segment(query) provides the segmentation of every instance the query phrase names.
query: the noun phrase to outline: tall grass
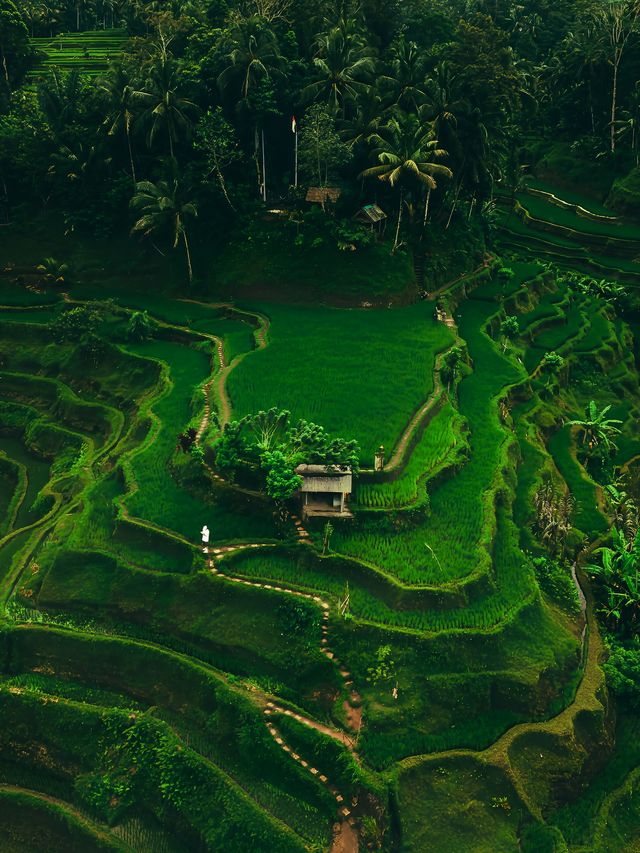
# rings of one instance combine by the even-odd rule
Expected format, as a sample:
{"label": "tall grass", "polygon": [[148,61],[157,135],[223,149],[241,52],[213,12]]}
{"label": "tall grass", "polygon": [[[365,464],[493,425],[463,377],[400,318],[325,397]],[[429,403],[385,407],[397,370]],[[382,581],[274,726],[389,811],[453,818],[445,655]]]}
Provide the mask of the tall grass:
{"label": "tall grass", "polygon": [[458,322],[460,334],[466,341],[475,370],[459,384],[459,409],[469,425],[470,460],[457,475],[449,478],[438,486],[431,497],[431,514],[413,530],[380,534],[356,531],[351,534],[338,530],[334,536],[335,547],[347,554],[362,558],[391,572],[407,583],[440,583],[471,574],[486,557],[480,555],[481,541],[484,532],[492,526],[492,511],[487,506],[487,495],[495,480],[505,434],[497,415],[497,397],[502,389],[522,378],[522,373],[511,360],[499,351],[482,329],[498,308],[494,301],[483,301],[484,289],[482,285],[459,309]]}
{"label": "tall grass", "polygon": [[391,482],[373,482],[357,480],[355,486],[354,500],[359,508],[384,509],[404,507],[417,502],[426,495],[428,479],[447,465],[456,460],[464,446],[464,442],[461,436],[462,419],[452,404],[448,401],[429,424],[416,445],[399,477]]}
{"label": "tall grass", "polygon": [[382,443],[390,452],[414,413],[432,392],[435,355],[453,343],[451,331],[433,318],[433,304],[421,303],[410,307],[393,310],[344,310],[319,307],[308,308],[273,304],[258,306],[270,319],[268,347],[244,360],[228,377],[227,388],[236,418],[274,405],[290,410],[294,420],[301,418],[320,423],[330,434],[357,439],[361,446],[363,463],[372,467],[375,452]]}
{"label": "tall grass", "polygon": [[213,493],[208,501],[180,487],[172,476],[169,466],[175,450],[177,437],[190,424],[193,415],[192,402],[199,386],[211,373],[210,360],[206,353],[175,343],[157,341],[129,346],[132,352],[162,361],[168,365],[171,385],[163,396],[153,407],[153,412],[158,419],[155,434],[132,459],[133,480],[137,488],[126,500],[126,506],[130,514],[177,532],[192,541],[198,541],[200,529],[206,524],[211,528],[213,540],[229,540],[255,537],[259,539],[274,537],[275,531],[272,519],[266,514],[251,516],[234,510],[230,502],[222,497],[217,500]]}

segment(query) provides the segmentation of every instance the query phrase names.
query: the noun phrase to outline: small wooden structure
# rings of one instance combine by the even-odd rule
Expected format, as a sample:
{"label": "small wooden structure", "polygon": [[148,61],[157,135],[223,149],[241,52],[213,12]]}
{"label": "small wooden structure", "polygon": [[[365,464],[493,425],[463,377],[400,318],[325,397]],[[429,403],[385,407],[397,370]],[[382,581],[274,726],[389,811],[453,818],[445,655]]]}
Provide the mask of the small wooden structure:
{"label": "small wooden structure", "polygon": [[348,508],[347,502],[352,492],[352,470],[347,466],[333,466],[306,464],[301,464],[296,469],[296,473],[304,480],[298,492],[301,498],[303,519],[314,517],[326,517],[353,518],[352,514]]}
{"label": "small wooden structure", "polygon": [[323,207],[327,203],[335,204],[338,200],[341,194],[341,189],[334,187],[309,187],[306,196],[306,201],[312,203],[320,203]]}
{"label": "small wooden structure", "polygon": [[387,217],[386,213],[376,204],[369,204],[362,207],[354,216],[355,221],[363,225],[368,226],[379,233],[385,229]]}

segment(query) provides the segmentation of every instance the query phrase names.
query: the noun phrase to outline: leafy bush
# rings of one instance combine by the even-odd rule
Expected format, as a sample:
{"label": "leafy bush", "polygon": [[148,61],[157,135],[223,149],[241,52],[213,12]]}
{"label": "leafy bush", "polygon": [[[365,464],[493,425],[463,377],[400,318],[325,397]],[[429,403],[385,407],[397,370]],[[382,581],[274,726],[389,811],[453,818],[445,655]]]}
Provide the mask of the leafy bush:
{"label": "leafy bush", "polygon": [[576,614],[580,612],[580,601],[576,587],[569,573],[568,569],[555,560],[547,557],[539,557],[532,560],[539,586],[548,595],[570,612]]}
{"label": "leafy bush", "polygon": [[154,319],[149,317],[147,311],[134,311],[131,315],[126,328],[126,334],[128,339],[132,341],[137,342],[153,337],[158,325]]}
{"label": "leafy bush", "polygon": [[610,687],[617,696],[631,707],[635,709],[640,708],[640,646],[637,642],[633,645],[623,645],[611,639],[610,644],[610,654],[603,667]]}

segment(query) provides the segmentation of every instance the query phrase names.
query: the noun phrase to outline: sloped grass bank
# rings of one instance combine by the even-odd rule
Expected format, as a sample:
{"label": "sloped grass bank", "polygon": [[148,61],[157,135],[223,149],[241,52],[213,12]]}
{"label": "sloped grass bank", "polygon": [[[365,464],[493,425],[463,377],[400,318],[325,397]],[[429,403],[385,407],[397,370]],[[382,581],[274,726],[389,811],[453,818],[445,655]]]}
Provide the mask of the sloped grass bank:
{"label": "sloped grass bank", "polygon": [[115,691],[122,695],[126,708],[134,708],[167,720],[191,747],[223,769],[254,801],[311,843],[325,844],[331,815],[323,789],[280,751],[262,724],[262,709],[245,691],[232,685],[221,674],[187,657],[143,642],[34,625],[23,625],[6,630],[4,637],[4,671],[11,674],[9,684],[29,686],[35,677],[29,673],[47,672],[55,674],[51,688],[54,695],[64,695],[63,686],[70,698],[94,702],[95,693]]}
{"label": "sloped grass bank", "polygon": [[128,848],[109,832],[86,819],[82,814],[47,796],[0,783],[0,844],[4,853],[40,853],[44,841],[48,853],[127,853]]}

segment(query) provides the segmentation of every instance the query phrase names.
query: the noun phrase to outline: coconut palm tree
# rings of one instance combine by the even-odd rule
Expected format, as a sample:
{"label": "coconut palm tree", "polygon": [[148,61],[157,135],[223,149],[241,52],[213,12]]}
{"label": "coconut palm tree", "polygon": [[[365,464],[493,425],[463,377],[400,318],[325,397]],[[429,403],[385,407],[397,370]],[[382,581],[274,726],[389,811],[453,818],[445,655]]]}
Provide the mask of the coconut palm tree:
{"label": "coconut palm tree", "polygon": [[426,99],[425,86],[425,54],[416,44],[401,37],[391,49],[391,57],[387,74],[382,75],[379,79],[380,88],[385,94],[390,103],[399,107],[408,112],[416,112]]}
{"label": "coconut palm tree", "polygon": [[616,145],[616,129],[618,102],[619,75],[623,58],[629,45],[633,44],[632,37],[635,33],[640,19],[640,2],[636,0],[609,0],[609,2],[595,5],[593,13],[593,22],[607,37],[609,49],[608,58],[612,71],[610,122],[610,151],[614,153]]}
{"label": "coconut palm tree", "polygon": [[151,149],[159,136],[163,133],[167,138],[170,157],[174,159],[174,147],[181,137],[187,135],[191,128],[194,115],[197,109],[194,103],[181,96],[179,91],[180,83],[177,66],[174,60],[169,57],[159,59],[151,66],[147,83],[144,90],[133,92],[132,99],[146,107],[140,117],[141,124],[148,128],[148,144]]}
{"label": "coconut palm tree", "polygon": [[340,127],[341,137],[350,148],[355,148],[367,144],[379,132],[384,112],[382,99],[373,86],[369,86],[358,96],[355,106],[355,111],[352,116],[341,122]]}
{"label": "coconut palm tree", "polygon": [[374,152],[380,164],[364,170],[361,177],[375,177],[387,183],[392,187],[399,186],[400,190],[399,210],[393,252],[398,248],[404,198],[404,188],[407,181],[425,187],[427,191],[427,205],[429,192],[437,188],[436,177],[451,178],[453,173],[448,167],[431,161],[430,157],[438,150],[433,147],[435,142],[430,135],[430,128],[424,126],[416,115],[400,114],[398,118],[392,118],[381,131],[373,137],[375,147]]}
{"label": "coconut palm tree", "polygon": [[136,181],[136,176],[131,137],[132,129],[136,113],[137,98],[129,72],[121,63],[112,65],[108,76],[97,81],[99,89],[107,95],[109,110],[104,122],[108,135],[112,137],[116,137],[123,134],[126,139],[128,149],[132,180],[135,187]]}
{"label": "coconut palm tree", "polygon": [[82,102],[83,92],[82,80],[77,68],[65,74],[57,68],[53,68],[45,81],[38,86],[38,100],[43,113],[51,129],[56,137],[63,135],[64,131],[77,120]]}
{"label": "coconut palm tree", "polygon": [[567,33],[561,46],[557,62],[550,66],[549,73],[553,85],[563,87],[567,86],[567,76],[569,89],[577,83],[586,83],[591,130],[595,135],[596,129],[593,95],[596,73],[599,68],[606,67],[606,51],[598,28],[593,21],[587,20],[574,30]]}
{"label": "coconut palm tree", "polygon": [[197,208],[193,202],[184,198],[184,190],[177,179],[175,177],[157,182],[141,181],[136,184],[136,193],[131,201],[131,207],[140,215],[130,233],[140,233],[145,237],[160,233],[169,233],[174,249],[182,242],[185,252],[189,284],[193,281],[191,254],[188,237],[188,223],[197,216]]}
{"label": "coconut palm tree", "polygon": [[281,61],[277,38],[271,29],[257,16],[239,21],[231,30],[229,34],[230,51],[227,55],[227,66],[218,77],[218,85],[222,91],[234,91],[238,100],[246,102],[252,89],[259,80],[271,77],[277,70]]}
{"label": "coconut palm tree", "polygon": [[320,35],[316,41],[317,55],[313,58],[315,78],[303,91],[302,96],[310,100],[323,96],[336,112],[340,111],[345,118],[347,102],[352,101],[366,89],[367,81],[373,72],[374,63],[371,49],[364,45],[361,38],[342,20],[339,25]]}
{"label": "coconut palm tree", "polygon": [[426,81],[424,86],[425,100],[419,114],[423,119],[432,123],[434,135],[449,152],[454,163],[461,161],[461,148],[458,136],[458,122],[460,118],[468,113],[471,105],[458,93],[455,75],[449,62],[443,61],[436,65],[432,76]]}
{"label": "coconut palm tree", "polygon": [[[231,48],[227,56],[228,65],[218,76],[218,85],[222,92],[230,93],[235,98],[238,111],[249,113],[252,119],[254,142],[254,156],[258,186],[265,201],[267,196],[264,119],[272,110],[273,93],[271,87],[271,80],[278,75],[281,59],[277,38],[271,29],[257,15],[247,19],[241,20],[232,28],[229,36]],[[259,157],[260,140],[262,145],[262,158]]]}
{"label": "coconut palm tree", "polygon": [[626,109],[622,113],[623,117],[616,121],[616,132],[620,138],[629,137],[631,150],[633,151],[635,158],[636,166],[640,165],[640,83],[637,81],[635,87],[628,100]]}
{"label": "coconut palm tree", "polygon": [[572,420],[568,422],[569,427],[578,427],[583,433],[583,445],[587,444],[590,451],[599,446],[609,453],[617,448],[612,439],[621,432],[620,427],[622,420],[607,418],[607,415],[611,408],[611,404],[606,406],[599,412],[595,402],[593,400],[586,406],[584,419]]}

